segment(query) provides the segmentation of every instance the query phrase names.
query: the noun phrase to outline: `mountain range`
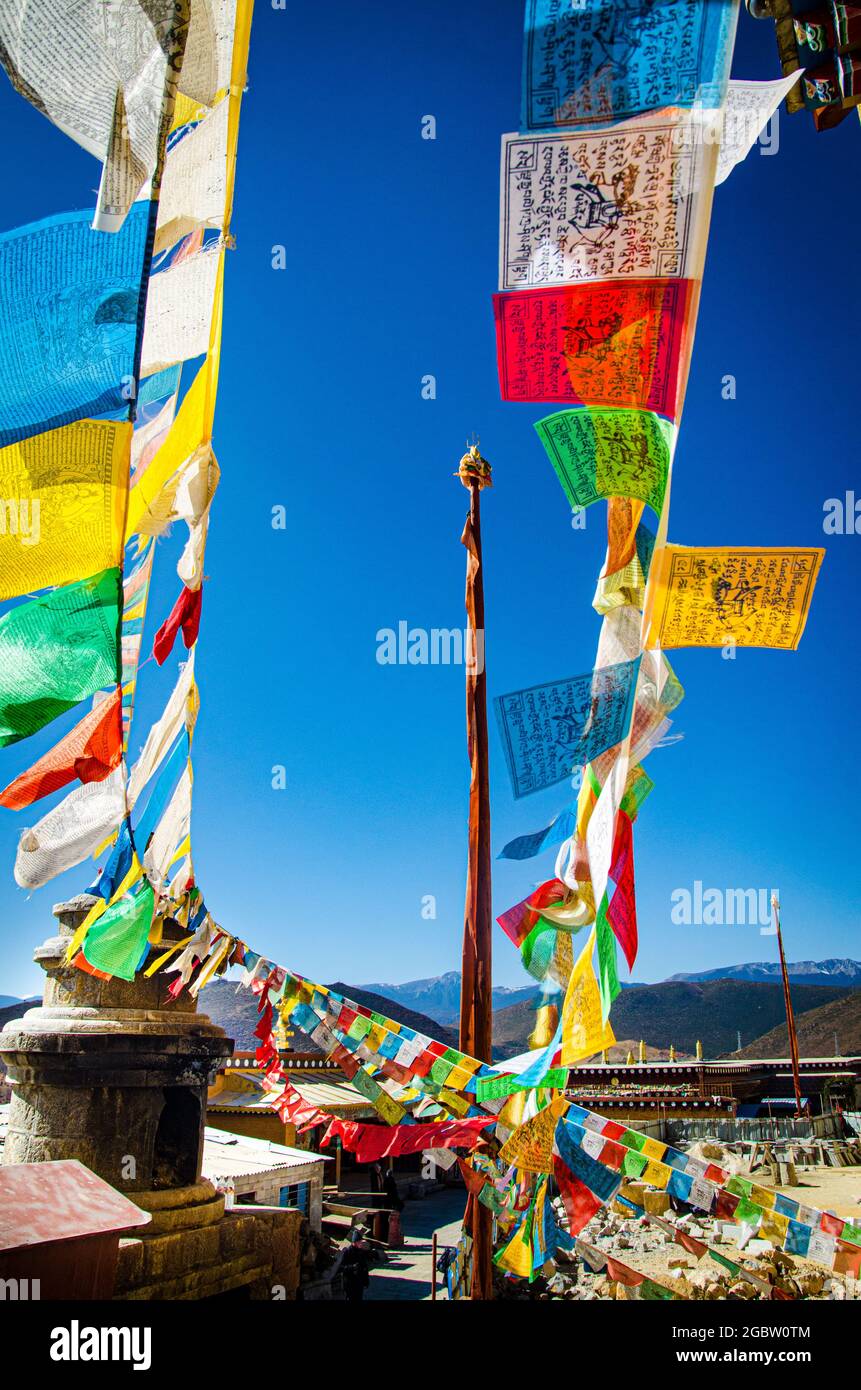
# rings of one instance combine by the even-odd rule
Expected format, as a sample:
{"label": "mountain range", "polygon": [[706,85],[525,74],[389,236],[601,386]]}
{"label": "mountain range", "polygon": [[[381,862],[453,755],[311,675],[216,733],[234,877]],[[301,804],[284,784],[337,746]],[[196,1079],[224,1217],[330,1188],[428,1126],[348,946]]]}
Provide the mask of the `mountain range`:
{"label": "mountain range", "polygon": [[[440,976],[410,981],[403,984],[372,983],[357,987],[396,1002],[407,1008],[416,1010],[445,1025],[456,1024],[459,1017],[461,976],[459,971],[450,971]],[[492,991],[492,1003],[494,1010],[503,1008],[537,997],[538,991],[536,984],[519,988],[504,986],[495,986]]]}
{"label": "mountain range", "polygon": [[[861,962],[849,959],[830,958],[822,961],[806,961],[787,963],[787,971],[792,984],[818,985],[851,988],[861,987]],[[771,961],[736,965],[699,972],[674,974],[666,983],[680,982],[699,982],[724,979],[732,979],[752,982],[781,983],[780,961]]]}
{"label": "mountain range", "polygon": [[[760,1046],[755,1040],[779,1026],[785,1015],[782,985],[726,979],[703,981],[674,981],[634,987],[621,993],[612,1005],[611,1022],[616,1038],[636,1040],[643,1039],[650,1048],[667,1049],[672,1043],[679,1054],[695,1054],[696,1041],[702,1042],[705,1058],[715,1058],[737,1050],[739,1032],[744,1045]],[[521,1003],[494,1013],[494,1052],[503,1059],[524,1051],[536,1016],[531,1003]],[[799,1016],[824,1004],[832,1004],[853,994],[848,990],[838,991],[833,987],[792,985],[793,1007]],[[833,1037],[826,1051],[833,1053]]]}
{"label": "mountain range", "polygon": [[[459,1016],[460,972],[451,971],[439,976],[409,981],[401,984],[373,983],[359,987],[423,1013],[438,1023],[455,1026]],[[847,959],[829,959],[818,962],[806,961],[789,964],[787,968],[792,985],[815,985],[848,989],[861,987],[861,962]],[[780,962],[761,962],[728,966],[707,971],[673,975],[663,983],[719,981],[727,979],[756,983],[781,984]],[[534,1003],[539,994],[538,986],[519,987],[495,986],[491,992],[494,1012],[524,1003]],[[622,991],[656,987],[625,983]]]}

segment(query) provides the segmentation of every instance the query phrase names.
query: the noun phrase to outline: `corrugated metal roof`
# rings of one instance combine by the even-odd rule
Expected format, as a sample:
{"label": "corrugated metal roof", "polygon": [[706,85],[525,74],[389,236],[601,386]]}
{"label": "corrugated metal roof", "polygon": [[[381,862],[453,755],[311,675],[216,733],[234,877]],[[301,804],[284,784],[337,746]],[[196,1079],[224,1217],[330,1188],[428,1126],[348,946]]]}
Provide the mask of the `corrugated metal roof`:
{"label": "corrugated metal roof", "polygon": [[[307,1103],[337,1117],[368,1118],[375,1116],[374,1109],[346,1079],[334,1079],[323,1074],[319,1076],[304,1074],[290,1076],[291,1083]],[[247,1083],[240,1089],[223,1089],[208,1102],[208,1110],[212,1113],[225,1110],[272,1110],[272,1093],[264,1090],[257,1079],[246,1075],[242,1080]]]}
{"label": "corrugated metal roof", "polygon": [[253,1176],[281,1169],[297,1169],[324,1164],[331,1156],[298,1149],[264,1140],[234,1134],[207,1126],[204,1133],[203,1175],[211,1180],[219,1178]]}

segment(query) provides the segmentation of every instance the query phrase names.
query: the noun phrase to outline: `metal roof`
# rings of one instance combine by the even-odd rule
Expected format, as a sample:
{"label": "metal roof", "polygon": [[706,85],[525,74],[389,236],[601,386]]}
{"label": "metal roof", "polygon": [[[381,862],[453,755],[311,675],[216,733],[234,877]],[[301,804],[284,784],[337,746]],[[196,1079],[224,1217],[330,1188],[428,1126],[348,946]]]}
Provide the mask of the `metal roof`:
{"label": "metal roof", "polygon": [[[345,1079],[335,1079],[323,1073],[316,1075],[289,1076],[291,1083],[307,1103],[337,1117],[368,1118],[375,1116],[375,1108]],[[212,1097],[207,1106],[209,1113],[238,1110],[269,1111],[273,1110],[273,1093],[263,1090],[261,1079],[246,1075],[243,1080],[249,1083],[241,1089],[223,1089]]]}
{"label": "metal roof", "polygon": [[264,1140],[230,1133],[207,1126],[204,1132],[203,1176],[212,1179],[231,1177],[254,1176],[282,1169],[297,1169],[319,1165],[332,1160],[331,1156],[298,1149]]}

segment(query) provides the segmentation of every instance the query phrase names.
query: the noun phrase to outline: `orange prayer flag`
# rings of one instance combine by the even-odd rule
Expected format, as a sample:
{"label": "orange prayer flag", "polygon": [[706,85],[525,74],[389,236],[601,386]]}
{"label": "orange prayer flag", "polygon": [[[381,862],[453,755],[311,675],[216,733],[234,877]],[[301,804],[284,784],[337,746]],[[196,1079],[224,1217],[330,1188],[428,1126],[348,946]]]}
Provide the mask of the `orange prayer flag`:
{"label": "orange prayer flag", "polygon": [[72,730],[41,758],[0,792],[0,804],[10,809],[19,810],[65,786],[77,778],[82,783],[102,781],[119,765],[122,757],[122,690],[118,686],[112,694],[89,711]]}

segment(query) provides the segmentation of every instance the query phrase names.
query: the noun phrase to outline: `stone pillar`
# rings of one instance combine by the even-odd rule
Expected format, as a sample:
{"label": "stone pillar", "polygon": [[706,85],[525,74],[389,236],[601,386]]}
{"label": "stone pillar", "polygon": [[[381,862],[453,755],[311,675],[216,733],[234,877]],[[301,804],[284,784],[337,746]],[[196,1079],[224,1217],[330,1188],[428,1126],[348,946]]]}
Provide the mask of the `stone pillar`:
{"label": "stone pillar", "polygon": [[[35,951],[35,959],[46,973],[43,1003],[0,1031],[0,1051],[13,1085],[4,1163],[76,1158],[121,1191],[132,1194],[194,1186],[200,1180],[207,1088],[219,1065],[232,1052],[233,1042],[203,1015],[186,992],[176,1001],[166,995],[170,977],[101,980],[64,963],[70,938],[96,899],[83,894],[53,909],[60,930]],[[151,958],[164,950],[151,947]]]}

